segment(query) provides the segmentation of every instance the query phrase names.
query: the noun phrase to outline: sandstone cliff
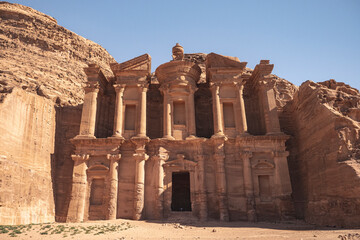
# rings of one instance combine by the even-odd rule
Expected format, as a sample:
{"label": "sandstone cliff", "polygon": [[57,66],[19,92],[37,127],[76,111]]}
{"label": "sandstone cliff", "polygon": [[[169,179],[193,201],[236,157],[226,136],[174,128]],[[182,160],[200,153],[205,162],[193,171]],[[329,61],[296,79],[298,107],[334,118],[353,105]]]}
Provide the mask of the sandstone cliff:
{"label": "sandstone cliff", "polygon": [[[0,176],[0,224],[14,224],[53,221],[55,215],[54,198],[56,203],[57,220],[64,222],[71,189],[72,163],[70,156],[73,151],[73,146],[68,140],[79,132],[79,127],[83,94],[82,85],[87,80],[83,70],[90,62],[100,65],[107,76],[113,76],[108,65],[115,60],[100,46],[58,25],[55,19],[25,6],[0,1]],[[309,222],[322,225],[359,226],[360,218],[360,97],[358,90],[332,80],[321,83],[306,82],[299,88],[287,81],[274,75],[271,83],[275,92],[282,130],[293,137],[288,141],[289,159],[289,166],[297,215],[304,218]],[[206,54],[187,55],[193,61],[204,61]]]}
{"label": "sandstone cliff", "polygon": [[11,92],[12,87],[18,87],[30,92],[43,96],[63,105],[75,105],[82,102],[83,94],[82,84],[86,81],[86,76],[83,70],[90,63],[95,63],[102,67],[107,77],[112,75],[109,64],[115,60],[109,55],[107,51],[97,44],[78,35],[58,25],[55,19],[28,7],[17,4],[12,4],[0,1],[0,93],[4,93]]}
{"label": "sandstone cliff", "polygon": [[293,190],[293,196],[298,217],[304,217],[307,222],[323,225],[350,227],[359,226],[360,222],[360,94],[357,90],[347,85],[330,80],[322,83],[316,83],[309,81],[303,83],[295,94],[294,99],[286,104],[282,113],[282,123],[283,131],[293,136],[288,142],[288,149],[290,150],[289,167]]}
{"label": "sandstone cliff", "polygon": [[[0,1],[0,134],[0,224],[19,224],[55,221],[55,208],[54,200],[60,196],[64,185],[62,179],[71,176],[72,162],[69,158],[72,151],[72,146],[67,140],[77,134],[83,96],[83,85],[86,80],[86,76],[83,70],[89,63],[95,63],[101,66],[106,76],[113,76],[108,65],[115,60],[100,46],[58,25],[55,19],[28,7]],[[70,128],[72,132],[66,131]],[[57,202],[64,200],[60,198]],[[78,105],[74,107],[69,105]]]}

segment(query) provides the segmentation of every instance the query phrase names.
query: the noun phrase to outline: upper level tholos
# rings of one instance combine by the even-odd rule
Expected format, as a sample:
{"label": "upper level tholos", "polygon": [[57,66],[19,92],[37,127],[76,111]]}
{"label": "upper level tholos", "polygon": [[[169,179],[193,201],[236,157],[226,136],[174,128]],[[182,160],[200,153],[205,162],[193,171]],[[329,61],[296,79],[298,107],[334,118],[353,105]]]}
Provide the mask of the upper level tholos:
{"label": "upper level tholos", "polygon": [[273,66],[268,60],[261,60],[253,71],[246,68],[246,62],[240,62],[239,58],[223,56],[214,53],[206,54],[184,54],[183,48],[177,43],[172,50],[173,61],[162,64],[156,69],[155,74],[151,74],[151,56],[145,54],[123,63],[110,64],[115,78],[106,78],[97,65],[90,65],[85,69],[88,79],[85,94],[80,131],[78,138],[99,138],[116,137],[128,139],[135,137],[163,138],[168,139],[183,140],[196,137],[226,136],[232,138],[239,136],[252,135],[281,134],[274,93],[270,83]]}

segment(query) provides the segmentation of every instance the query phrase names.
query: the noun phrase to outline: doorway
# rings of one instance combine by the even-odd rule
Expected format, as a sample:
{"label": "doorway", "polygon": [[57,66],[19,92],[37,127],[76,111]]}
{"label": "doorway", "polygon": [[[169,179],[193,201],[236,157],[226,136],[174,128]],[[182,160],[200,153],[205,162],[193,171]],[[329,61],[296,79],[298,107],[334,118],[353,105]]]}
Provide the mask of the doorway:
{"label": "doorway", "polygon": [[174,211],[191,211],[190,187],[190,176],[189,172],[173,172],[172,175],[172,195],[171,210]]}

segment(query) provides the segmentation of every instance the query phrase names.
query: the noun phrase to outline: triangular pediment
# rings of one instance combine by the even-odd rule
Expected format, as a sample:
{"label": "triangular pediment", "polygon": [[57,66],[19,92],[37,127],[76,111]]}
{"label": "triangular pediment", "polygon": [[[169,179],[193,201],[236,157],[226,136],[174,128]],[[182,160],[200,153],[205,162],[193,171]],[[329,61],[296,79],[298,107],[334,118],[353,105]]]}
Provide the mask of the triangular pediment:
{"label": "triangular pediment", "polygon": [[136,71],[142,71],[146,72],[150,74],[151,72],[151,58],[149,54],[144,54],[142,55],[122,63],[114,63],[110,65],[111,68],[115,75],[116,75],[117,72]]}
{"label": "triangular pediment", "polygon": [[225,56],[214,53],[211,53],[207,55],[206,60],[206,67],[209,68],[237,68],[243,70],[245,67],[247,63],[248,62],[240,62],[240,60],[236,57]]}

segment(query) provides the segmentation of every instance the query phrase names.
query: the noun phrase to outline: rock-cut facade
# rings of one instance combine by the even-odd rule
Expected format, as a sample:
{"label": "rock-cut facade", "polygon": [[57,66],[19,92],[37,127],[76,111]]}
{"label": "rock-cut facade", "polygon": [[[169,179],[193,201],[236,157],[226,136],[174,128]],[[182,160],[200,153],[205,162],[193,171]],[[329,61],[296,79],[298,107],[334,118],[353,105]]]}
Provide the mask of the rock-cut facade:
{"label": "rock-cut facade", "polygon": [[126,218],[137,219],[166,219],[179,212],[186,212],[199,220],[218,219],[222,221],[237,220],[246,220],[287,219],[293,215],[292,192],[287,161],[288,152],[285,148],[285,143],[289,136],[281,132],[273,89],[267,84],[272,77],[271,72],[274,66],[267,60],[261,60],[253,71],[247,71],[246,62],[240,62],[237,58],[222,56],[214,53],[208,54],[206,58],[195,54],[184,54],[183,47],[178,44],[172,48],[173,60],[161,65],[151,75],[151,57],[146,54],[120,64],[110,64],[115,77],[110,79],[105,76],[97,65],[90,65],[85,70],[88,80],[86,87],[79,134],[70,141],[77,148],[72,156],[74,163],[71,195],[67,217],[67,222],[79,222],[88,220]]}

